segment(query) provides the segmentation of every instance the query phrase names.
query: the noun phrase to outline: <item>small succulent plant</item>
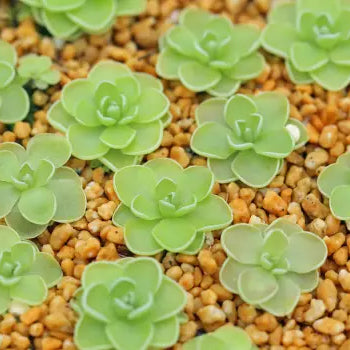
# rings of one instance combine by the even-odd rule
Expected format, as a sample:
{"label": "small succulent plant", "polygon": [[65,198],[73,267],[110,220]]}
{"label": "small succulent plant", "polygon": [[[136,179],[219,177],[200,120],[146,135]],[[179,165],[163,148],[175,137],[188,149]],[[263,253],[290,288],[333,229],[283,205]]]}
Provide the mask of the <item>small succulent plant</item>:
{"label": "small succulent plant", "polygon": [[182,252],[188,254],[194,254],[200,250],[204,241],[204,232],[223,228],[230,224],[232,217],[231,209],[221,197],[211,194],[214,182],[212,174],[207,167],[193,166],[184,170],[177,162],[170,159],[164,158],[151,160],[142,166],[138,165],[122,168],[114,177],[114,187],[117,194],[122,203],[117,209],[113,217],[113,221],[116,225],[124,227],[124,237],[128,248],[134,253],[140,255],[152,255],[165,250],[172,252]]}
{"label": "small succulent plant", "polygon": [[7,123],[14,123],[24,119],[27,115],[29,111],[30,105],[28,94],[18,82],[17,79],[16,67],[17,61],[17,54],[14,48],[6,42],[0,40],[0,122]]}
{"label": "small succulent plant", "polygon": [[70,168],[62,166],[69,160],[71,153],[71,148],[65,137],[53,134],[39,134],[29,140],[26,151],[20,144],[8,142],[0,144],[0,218],[5,218],[6,223],[18,232],[22,238],[34,238],[44,231],[51,221],[56,221],[62,223],[77,220],[85,214],[86,200],[79,176]]}
{"label": "small succulent plant", "polygon": [[322,194],[329,199],[329,204],[332,214],[337,218],[341,220],[350,220],[350,207],[349,203],[350,189],[350,153],[345,153],[338,158],[336,163],[330,165],[323,170],[319,176],[317,181],[318,187]]}
{"label": "small succulent plant", "polygon": [[73,304],[79,315],[79,319],[75,331],[74,339],[80,350],[97,350],[101,349],[132,350],[161,349],[170,347],[177,342],[179,335],[179,325],[182,311],[186,303],[186,295],[183,289],[175,282],[163,274],[160,264],[154,259],[143,257],[138,258],[127,258],[112,262],[97,262],[90,264],[85,268],[82,279],[82,285]]}
{"label": "small succulent plant", "polygon": [[120,16],[141,14],[145,10],[146,6],[147,0],[60,0],[19,0],[24,4],[25,12],[29,12],[38,24],[45,27],[54,37],[72,40],[76,38],[85,32],[91,34],[101,34],[107,32],[112,26],[116,17]]}
{"label": "small succulent plant", "polygon": [[302,123],[294,119],[289,119],[289,104],[287,98],[280,94],[273,92],[267,92],[254,96],[247,96],[238,94],[227,100],[223,98],[211,98],[202,103],[196,110],[196,119],[198,127],[194,132],[191,142],[191,148],[197,153],[208,158],[208,165],[214,174],[217,181],[223,183],[239,180],[252,187],[263,187],[269,184],[275,176],[279,172],[285,158],[295,149],[306,143],[308,139],[306,129]]}
{"label": "small succulent plant", "polygon": [[116,171],[124,166],[139,163],[143,155],[153,152],[160,145],[163,133],[163,129],[169,120],[169,101],[164,94],[161,82],[150,75],[143,73],[134,73],[125,65],[111,61],[103,61],[96,65],[90,72],[87,79],[77,79],[66,85],[63,90],[61,100],[55,103],[49,111],[48,118],[51,124],[58,129],[66,133],[71,144],[73,155],[81,159],[88,160],[98,159],[112,170]]}
{"label": "small succulent plant", "polygon": [[247,333],[239,327],[235,327],[230,324],[218,328],[216,331],[201,336],[197,336],[183,345],[183,350],[247,350],[251,350],[256,349]]}
{"label": "small succulent plant", "polygon": [[326,89],[331,90],[341,90],[350,83],[350,5],[349,1],[337,0],[322,1],[318,0],[298,0],[291,2],[279,2],[271,12],[269,16],[269,22],[263,33],[262,42],[265,49],[272,53],[285,58],[288,72],[292,81],[297,84],[316,82]]}
{"label": "small succulent plant", "polygon": [[21,80],[23,85],[28,83],[31,79],[35,88],[46,89],[50,85],[54,85],[58,83],[60,79],[60,74],[58,70],[52,69],[52,62],[50,57],[46,56],[39,56],[35,54],[29,54],[24,56],[19,60],[18,75]]}
{"label": "small succulent plant", "polygon": [[323,240],[313,233],[303,231],[300,226],[282,218],[275,221],[270,225],[260,224],[238,224],[225,229],[221,237],[221,243],[228,256],[220,271],[220,281],[228,290],[239,295],[246,302],[257,306],[277,316],[283,316],[291,313],[297,304],[301,293],[311,291],[317,287],[319,277],[317,269],[325,262],[327,255],[327,248]]}
{"label": "small succulent plant", "polygon": [[166,79],[179,80],[189,89],[196,92],[205,91],[212,95],[219,96],[230,96],[237,90],[242,82],[257,77],[263,70],[265,63],[263,56],[257,50],[260,44],[260,31],[252,25],[246,24],[233,25],[229,19],[212,14],[203,10],[190,8],[185,10],[181,13],[178,25],[170,29],[160,40],[161,51],[156,68],[159,75]]}
{"label": "small succulent plant", "polygon": [[0,226],[0,296],[0,314],[4,314],[10,307],[13,302],[19,302],[28,305],[39,305],[46,299],[49,289],[58,283],[62,276],[62,272],[58,263],[50,254],[40,252],[35,245],[30,242],[22,241],[17,233],[12,228],[5,226]]}

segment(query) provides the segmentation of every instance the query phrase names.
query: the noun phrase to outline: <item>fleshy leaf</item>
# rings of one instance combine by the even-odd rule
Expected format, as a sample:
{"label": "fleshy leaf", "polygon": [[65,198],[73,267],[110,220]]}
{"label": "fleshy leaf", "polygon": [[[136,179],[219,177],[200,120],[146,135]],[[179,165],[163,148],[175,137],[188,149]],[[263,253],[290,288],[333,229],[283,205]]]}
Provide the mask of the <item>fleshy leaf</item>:
{"label": "fleshy leaf", "polygon": [[100,161],[113,171],[117,172],[116,171],[124,167],[137,164],[140,160],[140,156],[133,156],[124,154],[121,150],[114,149],[110,149],[107,153],[100,158]]}
{"label": "fleshy leaf", "polygon": [[196,209],[192,212],[187,215],[186,218],[190,222],[196,226],[197,230],[206,232],[212,230],[220,229],[230,224],[232,220],[232,213],[230,208],[225,201],[225,200],[218,196],[210,195],[199,203],[197,205]]}
{"label": "fleshy leaf", "polygon": [[331,197],[332,191],[339,186],[350,184],[350,169],[345,167],[338,163],[332,164],[324,169],[319,176],[317,180],[317,184],[321,192],[327,196],[327,197]]}
{"label": "fleshy leaf", "polygon": [[136,133],[136,131],[126,125],[117,125],[119,126],[114,126],[106,128],[102,133],[100,137],[100,140],[109,147],[116,149],[121,149],[126,147],[132,142],[135,137]]}
{"label": "fleshy leaf", "polygon": [[299,273],[307,273],[320,267],[324,262],[327,256],[327,249],[325,244],[323,240],[314,234],[307,232],[302,232],[292,235],[289,239],[289,244],[285,255],[290,265],[290,270]]}
{"label": "fleshy leaf", "polygon": [[244,271],[239,275],[238,282],[238,287],[240,295],[245,301],[251,304],[260,304],[270,299],[277,293],[279,288],[278,283],[275,277],[269,272],[259,267],[255,267]]}
{"label": "fleshy leaf", "polygon": [[154,334],[150,345],[157,347],[166,348],[170,347],[176,343],[179,337],[179,323],[178,318],[174,316],[163,321],[158,322],[154,323]]}
{"label": "fleshy leaf", "polygon": [[147,197],[148,196],[152,196],[155,190],[156,184],[156,180],[154,175],[151,169],[141,166],[132,166],[124,168],[118,172],[114,176],[114,185],[117,195],[121,199],[123,203],[130,207],[134,198],[138,195],[142,194]]}
{"label": "fleshy leaf", "polygon": [[265,62],[264,56],[257,52],[254,52],[248,56],[243,58],[236,63],[232,69],[228,73],[231,78],[237,80],[247,80],[252,79],[258,77],[261,72],[262,72],[264,68]]}
{"label": "fleshy leaf", "polygon": [[246,150],[239,153],[238,154],[233,161],[232,165],[232,169],[235,175],[243,182],[253,187],[263,187],[268,185],[276,175],[278,173],[280,164],[279,159],[270,158],[262,155],[259,155],[252,150]]}
{"label": "fleshy leaf", "polygon": [[195,91],[204,91],[209,89],[215,86],[221,79],[221,73],[218,71],[201,64],[197,62],[186,62],[181,65],[179,69],[179,77],[182,83],[189,89]]}
{"label": "fleshy leaf", "polygon": [[191,148],[197,153],[204,156],[208,157],[212,157],[218,159],[226,159],[234,152],[228,140],[230,130],[226,127],[217,123],[211,122],[207,122],[196,129],[192,136],[191,143]]}
{"label": "fleshy leaf", "polygon": [[317,270],[315,270],[305,274],[301,274],[292,272],[287,272],[289,273],[285,276],[299,286],[301,292],[306,293],[313,291],[317,286],[319,281],[319,274]]}
{"label": "fleshy leaf", "polygon": [[52,134],[40,134],[30,139],[27,146],[28,158],[31,165],[37,167],[42,159],[45,159],[51,162],[56,168],[60,167],[66,163],[70,157],[71,153],[71,149],[69,144],[65,138],[61,136]]}
{"label": "fleshy leaf", "polygon": [[129,250],[136,254],[141,255],[153,255],[158,253],[164,249],[157,243],[157,242],[152,235],[152,231],[157,222],[152,221],[148,221],[140,219],[135,219],[127,221],[125,225],[124,239]]}
{"label": "fleshy leaf", "polygon": [[339,219],[344,220],[349,220],[350,218],[350,210],[348,202],[348,196],[350,193],[350,185],[343,185],[335,188],[332,192],[330,198],[330,207],[333,214],[333,215]]}
{"label": "fleshy leaf", "polygon": [[2,182],[0,182],[0,197],[7,200],[2,200],[0,204],[0,216],[1,218],[9,214],[16,203],[20,196],[20,192],[10,183]]}
{"label": "fleshy leaf", "polygon": [[107,336],[105,330],[106,325],[100,321],[97,320],[85,314],[84,314],[78,322],[75,331],[74,336],[74,340],[77,345],[83,349],[88,347],[91,348],[106,349],[110,349],[112,345]]}
{"label": "fleshy leaf", "polygon": [[247,269],[248,269],[252,268],[248,265],[244,264],[242,264],[231,258],[227,258],[222,266],[220,270],[220,281],[225,288],[230,291],[237,294],[239,292],[238,289],[238,279],[241,273]]}
{"label": "fleshy leaf", "polygon": [[172,252],[180,252],[190,245],[195,238],[196,234],[196,227],[186,220],[181,218],[173,218],[169,219],[164,219],[158,224],[153,228],[152,234],[157,243],[165,249]]}
{"label": "fleshy leaf", "polygon": [[41,303],[46,299],[48,291],[44,281],[40,276],[34,275],[29,275],[21,277],[19,282],[10,288],[10,297],[18,301],[23,302],[29,305],[37,305]]}
{"label": "fleshy leaf", "polygon": [[24,119],[27,115],[30,107],[30,103],[28,95],[26,91],[20,86],[16,84],[11,84],[4,89],[0,89],[0,119],[3,123],[7,123],[11,124]]}
{"label": "fleshy leaf", "polygon": [[22,195],[18,203],[18,207],[20,211],[24,218],[31,222],[35,224],[40,225],[48,224],[53,217],[56,211],[57,206],[55,197],[53,193],[49,189],[42,187],[38,188],[35,188],[25,191]]}
{"label": "fleshy leaf", "polygon": [[313,45],[311,45],[305,42],[297,42],[292,45],[291,50],[291,60],[296,69],[302,72],[307,72],[315,70],[325,65],[328,61],[328,57],[327,52]]}
{"label": "fleshy leaf", "polygon": [[300,289],[292,280],[285,276],[280,276],[277,281],[278,285],[277,293],[268,300],[260,304],[264,309],[276,316],[284,316],[290,314],[293,310],[297,304],[300,296]]}
{"label": "fleshy leaf", "polygon": [[69,222],[78,220],[84,215],[86,207],[86,198],[78,175],[70,168],[63,167],[57,170],[54,176],[46,187],[51,190],[55,196],[57,207],[54,215],[53,220],[60,222]]}
{"label": "fleshy leaf", "polygon": [[224,112],[226,103],[226,99],[222,98],[211,98],[206,100],[197,107],[196,112],[196,121],[199,127],[200,126],[207,122],[215,122],[221,124],[225,126],[226,122],[224,116]]}
{"label": "fleshy leaf", "polygon": [[311,72],[312,78],[318,83],[325,88],[329,90],[334,91],[340,90],[344,88],[349,84],[350,80],[350,67],[346,66],[336,65],[330,61],[324,66],[316,70]]}
{"label": "fleshy leaf", "polygon": [[50,288],[57,284],[60,280],[63,274],[59,264],[53,256],[47,253],[40,252],[35,254],[35,259],[30,269],[27,273],[29,275],[38,275],[42,277],[49,289]]}
{"label": "fleshy leaf", "polygon": [[67,16],[81,27],[88,32],[97,32],[103,29],[110,23],[114,16],[116,11],[116,2],[113,0],[105,0],[102,2],[99,0],[86,0],[83,6],[80,7],[67,12]]}
{"label": "fleshy leaf", "polygon": [[109,147],[100,140],[100,136],[105,129],[102,127],[90,128],[78,124],[74,124],[69,127],[67,135],[72,147],[72,153],[76,156],[81,159],[85,159],[89,160],[104,156],[108,151]]}
{"label": "fleshy leaf", "polygon": [[232,162],[233,160],[236,155],[236,152],[226,159],[222,159],[224,160],[219,159],[209,158],[208,161],[208,166],[209,168],[213,173],[215,177],[215,180],[221,183],[228,183],[237,180],[237,177],[233,174],[232,169]]}
{"label": "fleshy leaf", "polygon": [[73,22],[63,13],[59,13],[43,10],[42,13],[42,18],[45,25],[49,32],[53,35],[58,38],[68,38],[78,31],[79,28],[78,25]]}
{"label": "fleshy leaf", "polygon": [[184,307],[187,301],[187,297],[183,289],[179,287],[179,285],[168,277],[164,277],[162,282],[155,296],[154,304],[153,304],[151,317],[154,322],[157,322],[165,320],[178,314]]}
{"label": "fleshy leaf", "polygon": [[177,52],[171,48],[166,47],[159,55],[156,67],[157,73],[161,76],[167,79],[179,79],[179,69],[181,65],[191,60],[185,56]]}
{"label": "fleshy leaf", "polygon": [[14,245],[20,241],[20,238],[16,231],[9,227],[2,225],[0,225],[0,239],[1,241],[0,252],[7,251],[9,251]]}
{"label": "fleshy leaf", "polygon": [[12,209],[10,213],[5,217],[6,224],[12,228],[23,238],[27,239],[36,237],[44,231],[47,226],[47,224],[42,225],[38,225],[27,220],[21,213],[16,204]]}
{"label": "fleshy leaf", "polygon": [[237,224],[230,227],[224,231],[222,235],[221,240],[223,247],[228,255],[239,262],[245,264],[259,264],[260,253],[261,253],[264,243],[264,242],[259,229],[247,224]]}
{"label": "fleshy leaf", "polygon": [[76,123],[75,119],[63,108],[63,105],[61,101],[56,101],[50,108],[47,116],[49,123],[57,129],[63,132],[66,132],[70,126],[71,125]]}

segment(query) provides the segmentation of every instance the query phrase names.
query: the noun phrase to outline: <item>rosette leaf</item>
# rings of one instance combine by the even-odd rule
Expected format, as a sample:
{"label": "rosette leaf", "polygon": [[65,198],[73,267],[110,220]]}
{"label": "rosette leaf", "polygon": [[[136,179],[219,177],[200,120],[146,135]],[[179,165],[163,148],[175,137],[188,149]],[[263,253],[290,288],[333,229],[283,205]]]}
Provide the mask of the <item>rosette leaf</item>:
{"label": "rosette leaf", "polygon": [[155,78],[145,73],[134,73],[125,65],[110,61],[103,61],[95,66],[89,74],[87,79],[79,79],[71,82],[64,87],[61,100],[55,103],[49,111],[48,118],[51,124],[58,129],[66,133],[71,144],[73,155],[81,159],[90,160],[98,159],[105,165],[115,171],[125,166],[139,163],[143,155],[150,153],[157,149],[161,142],[163,130],[169,118],[169,109],[170,103],[164,93],[161,82]]}
{"label": "rosette leaf", "polygon": [[329,199],[329,204],[332,214],[337,218],[341,220],[350,220],[350,208],[348,198],[350,191],[350,153],[345,153],[338,158],[336,163],[330,165],[323,170],[319,176],[317,182],[319,189],[324,196]]}
{"label": "rosette leaf", "polygon": [[223,98],[214,98],[206,100],[196,109],[196,119],[198,127],[193,134],[191,141],[191,148],[197,153],[208,158],[208,165],[214,174],[217,181],[223,183],[239,180],[252,187],[262,187],[267,186],[280,170],[284,158],[288,156],[293,150],[307,143],[307,135],[305,126],[297,120],[289,119],[289,104],[286,97],[274,92],[267,92],[254,96],[247,96],[238,94],[227,100]]}
{"label": "rosette leaf", "polygon": [[238,224],[225,229],[221,237],[223,247],[228,256],[223,265],[220,272],[220,281],[228,290],[239,295],[246,302],[257,306],[277,316],[284,316],[289,314],[293,311],[297,304],[301,293],[310,292],[317,287],[319,278],[318,269],[325,261],[327,256],[327,248],[324,241],[316,235],[302,230],[298,225],[282,218],[276,220],[270,225]]}
{"label": "rosette leaf", "polygon": [[0,225],[0,238],[1,242],[0,253],[0,314],[5,314],[13,302],[20,302],[29,305],[38,305],[44,302],[47,296],[48,289],[56,285],[60,280],[62,276],[62,272],[58,263],[50,254],[40,252],[32,242],[22,241],[19,235],[10,227]]}
{"label": "rosette leaf", "polygon": [[255,78],[262,72],[265,64],[264,57],[257,50],[260,44],[260,30],[254,26],[245,24],[234,25],[226,18],[198,9],[188,8],[181,13],[179,24],[168,31],[162,38],[160,43],[161,51],[156,68],[158,75],[166,79],[178,80],[190,90],[198,92],[205,91],[214,96],[230,96],[238,89],[242,82]]}
{"label": "rosette leaf", "polygon": [[112,26],[115,20],[118,16],[135,15],[142,13],[146,8],[147,0],[126,1],[122,0],[46,0],[42,1],[32,0],[20,0],[25,8],[39,25],[43,26],[55,37],[63,39],[74,40],[85,32],[91,34],[101,34],[107,32]]}
{"label": "rosette leaf", "polygon": [[182,311],[186,303],[186,295],[184,290],[169,278],[163,275],[160,265],[155,259],[142,257],[138,258],[123,259],[115,262],[96,262],[88,265],[83,274],[82,281],[82,286],[77,295],[75,306],[79,314],[79,320],[75,330],[74,339],[80,350],[106,349],[125,350],[142,350],[152,348],[169,348],[177,342],[179,335],[179,324]]}
{"label": "rosette leaf", "polygon": [[153,255],[163,250],[193,254],[197,253],[202,247],[204,240],[204,233],[213,230],[222,229],[231,223],[232,217],[231,209],[221,197],[211,194],[213,183],[213,176],[208,168],[197,166],[190,167],[184,170],[179,164],[170,159],[154,159],[143,165],[130,166],[122,169],[114,175],[114,188],[121,202],[113,217],[113,221],[116,225],[124,227],[124,236],[127,247],[137,255]]}
{"label": "rosette leaf", "polygon": [[19,77],[22,81],[23,85],[29,81],[32,80],[34,87],[45,90],[49,85],[54,85],[58,83],[60,79],[60,74],[58,70],[52,69],[52,62],[50,57],[46,56],[39,56],[35,54],[31,54],[21,57],[19,61],[18,73]]}
{"label": "rosette leaf", "polygon": [[223,326],[211,333],[196,337],[185,343],[182,350],[206,350],[210,349],[227,350],[251,350],[256,349],[249,336],[243,329],[228,324]]}
{"label": "rosette leaf", "polygon": [[349,84],[350,80],[350,11],[347,1],[337,0],[324,1],[310,0],[297,0],[293,2],[280,2],[270,11],[269,21],[262,35],[262,44],[266,50],[285,59],[290,79],[297,84],[316,82],[324,88],[332,91],[341,90]]}
{"label": "rosette leaf", "polygon": [[24,119],[28,115],[30,104],[28,94],[23,88],[17,80],[16,66],[17,62],[17,54],[14,48],[6,42],[0,40],[0,122],[10,124]]}
{"label": "rosette leaf", "polygon": [[5,218],[6,223],[17,231],[22,238],[34,238],[44,231],[51,221],[64,223],[80,219],[84,214],[86,206],[86,200],[79,176],[72,169],[63,166],[71,156],[71,148],[65,137],[53,134],[39,134],[29,141],[26,150],[18,144],[8,142],[0,144],[0,195],[2,199],[0,206],[0,218]]}

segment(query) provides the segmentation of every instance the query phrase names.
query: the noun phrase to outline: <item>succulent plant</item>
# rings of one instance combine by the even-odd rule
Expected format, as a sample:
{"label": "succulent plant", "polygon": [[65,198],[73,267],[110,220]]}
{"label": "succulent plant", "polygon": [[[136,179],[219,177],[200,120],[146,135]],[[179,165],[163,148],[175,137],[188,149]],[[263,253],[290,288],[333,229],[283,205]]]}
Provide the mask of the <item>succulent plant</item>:
{"label": "succulent plant", "polygon": [[160,145],[163,133],[163,129],[169,120],[169,101],[162,91],[162,85],[159,80],[145,73],[134,73],[125,65],[111,61],[103,61],[96,65],[90,72],[87,79],[77,79],[66,85],[63,90],[61,100],[55,103],[49,111],[48,116],[49,122],[56,128],[66,133],[71,144],[73,155],[81,159],[88,160],[98,159],[104,164],[115,171],[127,165],[139,163],[143,155],[153,152]]}
{"label": "succulent plant", "polygon": [[189,8],[181,13],[178,25],[170,29],[160,40],[161,51],[156,68],[159,75],[165,79],[178,80],[189,89],[196,92],[205,91],[212,95],[219,96],[230,96],[237,90],[242,82],[257,77],[263,70],[265,63],[264,57],[257,50],[260,44],[260,31],[255,26],[248,24],[233,25],[229,19],[199,9]]}
{"label": "succulent plant", "polygon": [[316,82],[326,89],[331,90],[340,90],[347,86],[350,80],[350,2],[341,0],[320,1],[316,0],[299,0],[291,2],[279,2],[269,15],[269,22],[263,33],[262,42],[265,49],[272,53],[285,58],[288,72],[292,81],[297,84]]}
{"label": "succulent plant", "polygon": [[294,119],[289,119],[289,104],[286,96],[273,92],[268,92],[253,96],[247,96],[238,94],[227,100],[223,98],[211,98],[202,103],[196,110],[196,119],[198,127],[193,134],[190,147],[197,153],[208,158],[208,165],[214,174],[217,181],[223,183],[239,180],[252,187],[263,187],[269,184],[274,177],[279,172],[285,158],[295,149],[306,143],[308,139],[306,129],[302,123]]}
{"label": "succulent plant", "polygon": [[22,81],[23,85],[32,79],[34,87],[41,89],[46,89],[49,85],[53,85],[58,83],[60,79],[60,74],[58,70],[52,69],[52,62],[50,57],[46,56],[39,56],[35,54],[29,54],[20,58],[19,62],[18,73],[19,77]]}
{"label": "succulent plant", "polygon": [[188,254],[194,254],[200,250],[204,241],[204,232],[223,228],[230,224],[232,217],[231,209],[221,197],[211,194],[212,188],[214,183],[212,174],[207,167],[193,166],[184,170],[178,163],[170,159],[163,158],[151,160],[142,166],[138,165],[126,167],[117,172],[114,177],[114,188],[121,202],[113,217],[113,221],[116,225],[124,227],[124,236],[127,247],[134,253],[140,255],[152,255],[165,250],[172,252],[182,252]]}
{"label": "succulent plant", "polygon": [[58,283],[62,276],[62,272],[58,263],[50,254],[40,252],[35,245],[30,242],[22,241],[17,233],[11,228],[6,226],[0,225],[0,296],[0,314],[4,314],[10,307],[13,302],[18,302],[30,305],[39,305],[47,298],[48,288],[52,287]]}
{"label": "succulent plant", "polygon": [[200,336],[194,338],[183,345],[183,350],[247,350],[251,350],[255,349],[250,338],[246,332],[239,327],[235,327],[230,324],[228,324],[219,328],[213,332]]}
{"label": "succulent plant", "polygon": [[300,226],[280,217],[270,225],[260,224],[237,224],[228,228],[222,233],[221,240],[222,245],[228,256],[220,271],[220,280],[224,287],[230,291],[239,295],[246,302],[257,306],[277,316],[283,316],[291,313],[297,305],[301,292],[310,292],[316,288],[319,277],[317,269],[325,262],[327,255],[327,248],[323,240],[315,234],[301,230]]}
{"label": "succulent plant", "polygon": [[85,268],[82,278],[82,288],[78,291],[74,307],[78,311],[79,317],[74,336],[75,342],[80,350],[97,350],[101,349],[132,350],[161,349],[170,347],[177,342],[179,335],[180,314],[186,303],[186,295],[183,289],[175,282],[163,274],[160,264],[154,259],[143,257],[138,258],[127,258],[112,262],[101,261],[90,264]]}
{"label": "succulent plant", "polygon": [[6,223],[18,232],[22,238],[33,238],[43,232],[52,220],[63,223],[77,220],[85,214],[86,200],[79,176],[70,168],[62,166],[69,160],[71,153],[71,148],[65,137],[53,134],[39,134],[30,139],[26,150],[17,143],[8,142],[0,144],[0,218],[5,218]]}
{"label": "succulent plant", "polygon": [[350,220],[350,208],[349,204],[350,186],[350,153],[345,153],[339,157],[335,163],[326,167],[320,174],[317,181],[318,187],[322,194],[329,199],[329,204],[332,214],[337,218],[341,220]]}
{"label": "succulent plant", "polygon": [[11,45],[4,41],[0,40],[0,122],[7,123],[14,123],[17,121],[23,120],[27,115],[29,111],[30,105],[28,94],[18,82],[16,78],[17,74],[16,75],[17,54],[15,50]]}
{"label": "succulent plant", "polygon": [[116,17],[121,16],[139,14],[145,10],[146,6],[147,0],[60,0],[19,0],[24,4],[26,12],[29,12],[38,24],[45,27],[54,37],[72,40],[76,38],[85,32],[91,34],[101,34],[108,31],[112,26]]}

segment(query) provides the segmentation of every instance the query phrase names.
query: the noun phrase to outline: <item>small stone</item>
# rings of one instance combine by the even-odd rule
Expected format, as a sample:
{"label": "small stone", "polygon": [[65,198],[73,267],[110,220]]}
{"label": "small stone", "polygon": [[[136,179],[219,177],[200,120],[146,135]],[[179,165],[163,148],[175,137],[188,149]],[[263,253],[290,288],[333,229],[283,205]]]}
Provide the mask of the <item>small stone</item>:
{"label": "small stone", "polygon": [[344,331],[345,327],[345,325],[341,322],[332,318],[326,317],[323,318],[314,322],[313,325],[314,329],[321,333],[329,335],[336,335]]}
{"label": "small stone", "polygon": [[201,321],[206,324],[211,324],[217,322],[221,322],[225,321],[226,317],[225,313],[219,308],[216,306],[212,305],[208,305],[198,310],[197,314]]}

